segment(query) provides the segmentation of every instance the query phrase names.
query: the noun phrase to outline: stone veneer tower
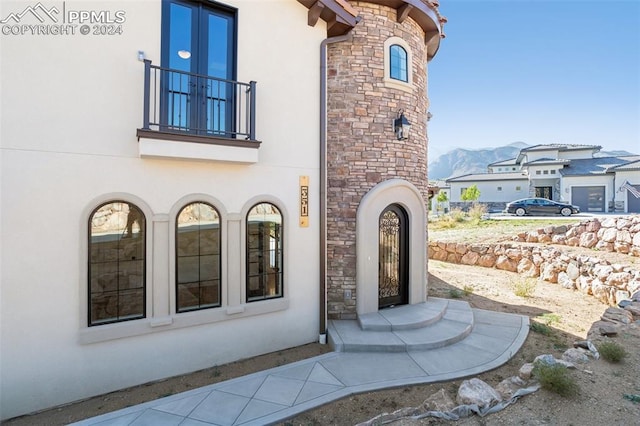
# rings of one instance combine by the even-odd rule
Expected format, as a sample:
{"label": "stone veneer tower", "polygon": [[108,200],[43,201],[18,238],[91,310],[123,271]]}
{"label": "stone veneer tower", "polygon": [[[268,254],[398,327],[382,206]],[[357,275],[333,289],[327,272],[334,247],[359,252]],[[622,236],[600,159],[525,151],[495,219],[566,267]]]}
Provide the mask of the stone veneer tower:
{"label": "stone veneer tower", "polygon": [[[437,3],[418,0],[408,1],[370,1],[349,1],[361,20],[351,29],[349,40],[328,44],[327,52],[327,314],[329,319],[351,319],[363,314],[377,311],[379,307],[379,269],[383,268],[380,251],[382,213],[391,206],[397,206],[404,215],[407,242],[401,249],[407,272],[403,276],[405,296],[399,303],[418,303],[426,301],[427,287],[426,217],[428,209],[427,168],[427,137],[426,128],[429,103],[427,96],[427,62],[434,53],[433,38],[441,38],[440,23],[445,21],[437,12]],[[407,52],[408,82],[390,78],[390,48],[397,44]],[[392,122],[401,110],[412,125],[408,140],[397,140]],[[410,15],[416,1],[430,14]],[[438,31],[425,33],[425,19],[436,20],[432,24]]]}

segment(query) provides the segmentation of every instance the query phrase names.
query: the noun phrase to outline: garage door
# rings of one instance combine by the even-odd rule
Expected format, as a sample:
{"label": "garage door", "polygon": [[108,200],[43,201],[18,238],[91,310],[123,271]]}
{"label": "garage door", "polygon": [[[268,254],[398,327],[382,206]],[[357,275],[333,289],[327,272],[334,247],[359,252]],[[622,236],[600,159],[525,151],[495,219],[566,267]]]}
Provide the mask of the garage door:
{"label": "garage door", "polygon": [[579,206],[582,212],[605,212],[605,186],[589,186],[587,187],[572,187],[572,204]]}
{"label": "garage door", "polygon": [[[627,191],[627,196],[628,212],[631,213],[640,213],[640,197],[635,197],[628,189]],[[640,191],[640,185],[632,185],[636,190]]]}

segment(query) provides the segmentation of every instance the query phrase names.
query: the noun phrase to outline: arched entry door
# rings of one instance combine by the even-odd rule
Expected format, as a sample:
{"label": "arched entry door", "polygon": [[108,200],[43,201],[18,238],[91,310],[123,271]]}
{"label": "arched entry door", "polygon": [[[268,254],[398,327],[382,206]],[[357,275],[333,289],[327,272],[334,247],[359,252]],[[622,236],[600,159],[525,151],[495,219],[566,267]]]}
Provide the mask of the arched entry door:
{"label": "arched entry door", "polygon": [[408,249],[409,245],[408,230],[408,217],[404,209],[396,204],[391,204],[383,211],[379,219],[379,268],[378,291],[379,308],[387,307],[400,304],[406,304],[408,299]]}

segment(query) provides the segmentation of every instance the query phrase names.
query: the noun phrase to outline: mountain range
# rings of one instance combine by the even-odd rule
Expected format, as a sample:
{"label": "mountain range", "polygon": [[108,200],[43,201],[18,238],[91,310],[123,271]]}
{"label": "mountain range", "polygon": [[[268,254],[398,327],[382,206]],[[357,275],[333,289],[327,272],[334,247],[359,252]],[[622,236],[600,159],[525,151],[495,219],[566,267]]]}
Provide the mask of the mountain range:
{"label": "mountain range", "polygon": [[[486,173],[488,165],[495,162],[511,159],[517,157],[521,149],[528,147],[529,145],[523,142],[515,142],[505,146],[473,150],[458,148],[450,151],[438,157],[428,164],[428,176],[429,180],[440,180],[452,177],[475,173]],[[595,155],[599,157],[634,155],[626,151],[600,151]]]}
{"label": "mountain range", "polygon": [[488,148],[476,150],[471,150],[459,148],[450,151],[438,157],[433,161],[428,163],[428,174],[429,180],[445,179],[450,177],[459,176],[472,173],[486,173],[488,164],[513,158],[517,156],[521,149],[530,146],[523,142],[515,142],[505,146],[494,148]]}

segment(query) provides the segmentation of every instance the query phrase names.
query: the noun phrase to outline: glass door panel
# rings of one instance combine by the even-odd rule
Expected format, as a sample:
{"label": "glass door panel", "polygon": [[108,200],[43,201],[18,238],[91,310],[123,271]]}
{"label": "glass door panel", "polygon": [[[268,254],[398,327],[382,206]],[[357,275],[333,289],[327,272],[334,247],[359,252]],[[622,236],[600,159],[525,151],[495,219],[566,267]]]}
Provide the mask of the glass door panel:
{"label": "glass door panel", "polygon": [[194,8],[172,2],[169,6],[169,25],[171,29],[181,29],[169,31],[168,63],[165,67],[182,72],[167,72],[163,73],[165,110],[167,130],[188,130],[191,126],[191,93],[192,83],[189,74],[191,72],[192,64],[190,52],[192,51],[192,34],[194,14]]}
{"label": "glass door panel", "polygon": [[[207,52],[206,75],[225,80],[233,80],[233,59],[230,46],[233,36],[233,21],[228,17],[210,11],[206,14],[208,35],[207,40]],[[232,128],[231,121],[233,114],[232,103],[233,86],[226,81],[214,80],[209,80],[209,84],[206,89],[205,121],[206,131],[210,133],[225,135]]]}
{"label": "glass door panel", "polygon": [[234,86],[231,81],[235,76],[235,12],[210,8],[200,3],[192,3],[176,0],[166,2],[164,7],[163,40],[163,67],[171,70],[163,72],[163,116],[168,130],[177,130],[200,134],[208,134],[232,136],[234,103]]}

